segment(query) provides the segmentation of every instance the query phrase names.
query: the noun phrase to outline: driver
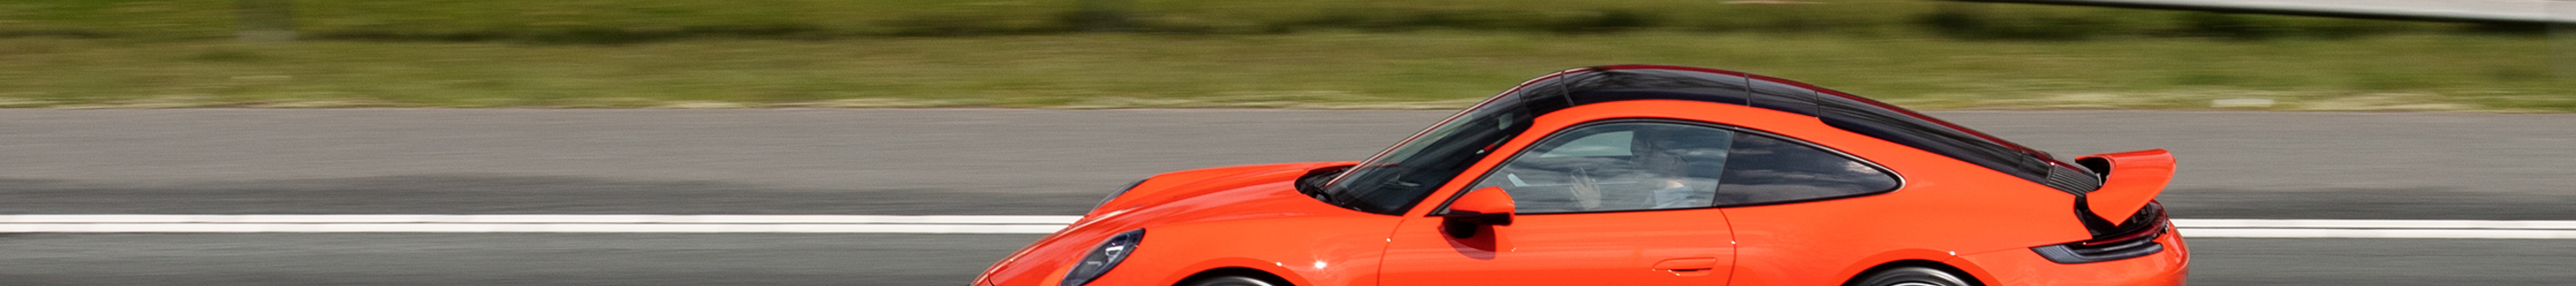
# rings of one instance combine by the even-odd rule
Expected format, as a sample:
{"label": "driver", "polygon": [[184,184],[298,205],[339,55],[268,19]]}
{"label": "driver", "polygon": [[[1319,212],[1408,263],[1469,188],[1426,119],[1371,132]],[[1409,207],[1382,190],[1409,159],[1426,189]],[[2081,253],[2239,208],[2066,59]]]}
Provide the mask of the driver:
{"label": "driver", "polygon": [[1694,144],[1685,143],[1683,136],[1676,136],[1674,130],[1639,130],[1631,141],[1631,152],[1634,156],[1633,161],[1646,179],[1641,182],[1657,189],[1651,191],[1647,207],[1653,209],[1686,208],[1707,206],[1713,198],[1716,184],[1712,179],[1690,177],[1689,170],[1692,159],[1686,155]]}

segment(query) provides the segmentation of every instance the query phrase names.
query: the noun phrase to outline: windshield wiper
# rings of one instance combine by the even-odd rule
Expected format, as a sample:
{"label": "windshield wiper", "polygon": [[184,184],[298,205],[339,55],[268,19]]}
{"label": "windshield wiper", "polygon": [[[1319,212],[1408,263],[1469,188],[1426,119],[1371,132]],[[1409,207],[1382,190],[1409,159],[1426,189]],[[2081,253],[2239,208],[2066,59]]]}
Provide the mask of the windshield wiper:
{"label": "windshield wiper", "polygon": [[1340,207],[1350,208],[1334,193],[1325,190],[1325,180],[1337,176],[1351,168],[1346,167],[1340,168],[1321,169],[1312,171],[1296,180],[1293,185],[1298,192],[1312,198]]}

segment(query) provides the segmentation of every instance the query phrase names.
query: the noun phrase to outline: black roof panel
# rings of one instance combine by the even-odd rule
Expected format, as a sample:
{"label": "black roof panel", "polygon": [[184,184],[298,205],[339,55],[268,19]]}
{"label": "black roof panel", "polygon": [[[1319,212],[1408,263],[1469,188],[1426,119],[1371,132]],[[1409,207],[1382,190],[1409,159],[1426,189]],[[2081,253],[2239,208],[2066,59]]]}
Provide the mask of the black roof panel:
{"label": "black roof panel", "polygon": [[1614,65],[1567,70],[1529,81],[1464,113],[1471,116],[1507,109],[1520,109],[1528,114],[1541,114],[1569,107],[1602,102],[1654,99],[1698,101],[1739,105],[1813,116],[1830,126],[1935,153],[2078,194],[2091,191],[2094,185],[2065,183],[2066,179],[2052,180],[2048,177],[2089,176],[2089,172],[2059,162],[2047,154],[1888,104],[1798,82],[1733,71],[1670,65]]}

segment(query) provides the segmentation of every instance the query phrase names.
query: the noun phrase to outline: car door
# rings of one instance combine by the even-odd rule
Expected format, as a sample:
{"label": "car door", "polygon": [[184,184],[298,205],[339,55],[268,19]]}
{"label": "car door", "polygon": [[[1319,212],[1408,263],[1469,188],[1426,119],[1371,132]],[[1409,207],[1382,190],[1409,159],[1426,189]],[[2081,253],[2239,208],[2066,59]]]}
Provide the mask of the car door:
{"label": "car door", "polygon": [[[1577,125],[1544,138],[1483,174],[1463,174],[1459,179],[1474,180],[1465,191],[1497,187],[1511,195],[1518,212],[1509,225],[1480,227],[1472,236],[1460,237],[1445,233],[1443,216],[1407,217],[1391,236],[1381,272],[1381,285],[1724,285],[1733,264],[1733,241],[1724,212],[1710,208],[1735,131],[1685,122],[1654,120],[1616,120]],[[1454,197],[1430,200],[1438,207]]]}

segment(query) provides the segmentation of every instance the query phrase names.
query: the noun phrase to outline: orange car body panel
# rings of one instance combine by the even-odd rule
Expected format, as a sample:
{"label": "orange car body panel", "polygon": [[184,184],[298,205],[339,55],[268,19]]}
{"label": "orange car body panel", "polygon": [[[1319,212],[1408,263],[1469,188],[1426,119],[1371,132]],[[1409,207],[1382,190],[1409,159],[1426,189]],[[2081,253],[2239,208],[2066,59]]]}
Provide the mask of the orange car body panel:
{"label": "orange car body panel", "polygon": [[[1950,259],[1950,253],[1974,253],[2083,240],[2090,236],[2068,209],[2074,203],[2073,196],[1945,157],[1827,126],[1811,117],[1742,106],[1688,101],[1640,100],[1578,106],[1540,116],[1527,134],[1548,134],[1580,123],[1619,118],[1662,118],[1708,122],[1748,128],[1801,139],[1858,156],[1895,170],[1905,181],[1900,190],[1871,196],[1779,205],[1719,208],[1733,233],[1736,257],[1730,274],[1735,285],[1831,285],[1880,263],[1907,260],[1940,261]],[[1508,152],[1487,157],[1435,192],[1422,205],[1436,205],[1510,157]],[[1406,217],[1411,218],[1395,235],[1399,247],[1408,242],[1404,238],[1437,238],[1436,225],[1424,225],[1418,221],[1438,222],[1431,207],[1415,207]],[[1521,136],[1497,149],[1520,151],[1544,136]],[[1538,285],[1586,284],[1589,279],[1560,281],[1537,279]],[[1505,229],[1545,225],[1536,222],[1494,228]],[[1647,211],[1632,214],[1678,213],[1688,211]],[[1960,226],[1959,221],[1991,222]],[[1536,219],[1549,215],[1527,215],[1520,219]],[[1389,268],[1392,279],[1401,268]],[[1390,282],[1386,285],[1419,285]],[[1636,272],[1651,272],[1638,266]],[[1893,248],[1900,245],[1919,248]]]}
{"label": "orange car body panel", "polygon": [[[2157,239],[2170,247],[2148,257],[2082,264],[2062,264],[2043,259],[2028,248],[2091,239],[2073,208],[2077,196],[1948,157],[1827,125],[1816,117],[1738,105],[1678,100],[1631,100],[1580,105],[1539,115],[1522,135],[1511,138],[1399,216],[1352,211],[1304,196],[1291,184],[1311,170],[1351,165],[1350,161],[1225,167],[1157,175],[1107,202],[1067,229],[1043,238],[993,266],[977,283],[1000,286],[1054,286],[1080,257],[1108,235],[1144,228],[1148,234],[1123,263],[1087,285],[1173,285],[1204,271],[1229,268],[1261,271],[1299,285],[1837,285],[1875,266],[1902,261],[1937,262],[1955,267],[1987,285],[2178,285],[2186,271],[2187,251],[2176,234]],[[1630,118],[1655,118],[1715,123],[1782,135],[1866,159],[1901,176],[1901,185],[1893,191],[1846,198],[1767,205],[1648,211],[1515,215],[1512,225],[1484,226],[1476,236],[1460,240],[1443,234],[1439,208],[1498,165],[1556,131],[1589,122]],[[2151,200],[2161,184],[2124,186],[2145,191],[2111,190],[2122,204],[2139,192]],[[2155,160],[2155,155],[2112,155],[2113,160]],[[2165,178],[2170,179],[2170,156],[2164,156]]]}
{"label": "orange car body panel", "polygon": [[[1392,217],[1350,211],[1298,195],[1287,182],[1313,168],[1351,164],[1347,162],[1324,162],[1243,166],[1184,171],[1155,176],[1062,231],[1050,235],[995,264],[984,276],[993,282],[1008,285],[1049,285],[1061,277],[1070,266],[1066,257],[1080,257],[1101,240],[1111,235],[1151,225],[1153,229],[1125,262],[1093,285],[1146,285],[1139,282],[1182,277],[1141,277],[1127,273],[1157,273],[1145,269],[1208,267],[1175,273],[1193,273],[1197,270],[1234,267],[1268,270],[1288,270],[1274,262],[1240,266],[1215,262],[1229,261],[1300,261],[1373,268],[1386,233],[1397,222]],[[1374,285],[1370,283],[1298,284],[1303,285]],[[1363,235],[1362,241],[1352,241],[1340,236]],[[1329,272],[1315,276],[1334,278]],[[1251,236],[1244,233],[1278,234]],[[1348,281],[1375,281],[1355,278]]]}
{"label": "orange car body panel", "polygon": [[1442,217],[1408,217],[1393,234],[1386,251],[1382,284],[1391,285],[1721,285],[1728,276],[1733,255],[1724,215],[1716,209],[1695,210],[1524,215],[1516,216],[1511,226],[1484,226],[1471,238],[1455,239],[1442,233]]}

